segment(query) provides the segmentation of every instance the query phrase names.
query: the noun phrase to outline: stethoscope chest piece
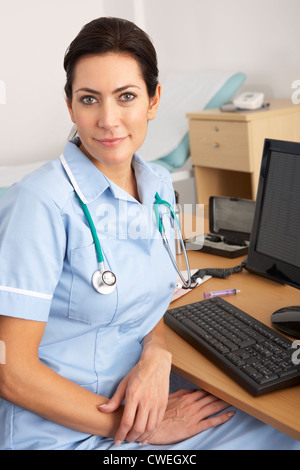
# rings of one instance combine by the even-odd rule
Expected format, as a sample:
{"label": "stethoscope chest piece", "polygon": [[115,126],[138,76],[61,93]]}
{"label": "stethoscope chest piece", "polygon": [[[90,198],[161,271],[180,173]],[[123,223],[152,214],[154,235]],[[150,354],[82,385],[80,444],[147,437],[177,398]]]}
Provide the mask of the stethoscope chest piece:
{"label": "stethoscope chest piece", "polygon": [[95,289],[98,293],[105,294],[110,294],[115,290],[116,286],[116,278],[115,274],[111,271],[107,270],[102,272],[100,270],[96,270],[92,277],[92,284]]}

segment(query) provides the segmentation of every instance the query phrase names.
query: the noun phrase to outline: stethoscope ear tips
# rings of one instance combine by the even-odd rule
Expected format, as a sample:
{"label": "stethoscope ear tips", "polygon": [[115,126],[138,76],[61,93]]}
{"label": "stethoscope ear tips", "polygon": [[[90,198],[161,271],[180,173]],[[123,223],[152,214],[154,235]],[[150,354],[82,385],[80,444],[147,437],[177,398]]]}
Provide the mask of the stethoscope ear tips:
{"label": "stethoscope ear tips", "polygon": [[92,279],[92,284],[95,289],[98,293],[105,294],[110,294],[115,290],[116,286],[116,278],[115,274],[111,271],[106,271],[102,272],[98,270],[93,274]]}

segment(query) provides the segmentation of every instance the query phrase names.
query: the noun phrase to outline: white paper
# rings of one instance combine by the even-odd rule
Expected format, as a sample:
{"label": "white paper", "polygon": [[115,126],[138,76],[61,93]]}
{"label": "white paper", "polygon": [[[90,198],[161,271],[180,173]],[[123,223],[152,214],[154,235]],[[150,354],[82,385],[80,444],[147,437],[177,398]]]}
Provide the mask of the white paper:
{"label": "white paper", "polygon": [[[190,289],[175,288],[171,302],[172,302],[177,299],[190,292],[194,289]],[[211,276],[204,276],[201,283],[200,282],[199,286],[211,278]],[[187,279],[187,271],[183,271],[181,272],[184,278]],[[195,269],[193,270],[191,270],[191,276],[196,272],[199,270]],[[182,283],[178,275],[177,278],[176,282],[180,283]],[[195,289],[197,289],[198,285],[197,287]]]}

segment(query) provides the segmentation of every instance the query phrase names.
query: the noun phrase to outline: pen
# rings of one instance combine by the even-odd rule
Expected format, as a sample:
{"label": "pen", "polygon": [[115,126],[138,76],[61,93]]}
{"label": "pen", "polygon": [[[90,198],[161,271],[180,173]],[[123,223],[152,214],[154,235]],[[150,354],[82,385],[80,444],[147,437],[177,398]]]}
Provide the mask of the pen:
{"label": "pen", "polygon": [[227,290],[213,291],[208,293],[204,293],[204,298],[208,298],[212,297],[221,296],[234,295],[242,291],[235,289],[229,289]]}

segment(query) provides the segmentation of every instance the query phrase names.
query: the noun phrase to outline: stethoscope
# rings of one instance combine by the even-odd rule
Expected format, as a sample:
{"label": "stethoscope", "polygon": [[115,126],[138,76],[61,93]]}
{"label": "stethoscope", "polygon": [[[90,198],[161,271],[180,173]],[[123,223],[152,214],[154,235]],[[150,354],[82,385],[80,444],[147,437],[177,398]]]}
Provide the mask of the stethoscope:
{"label": "stethoscope", "polygon": [[[166,201],[161,199],[157,192],[155,195],[154,210],[159,231],[162,237],[163,241],[173,265],[179,277],[183,284],[176,283],[176,287],[179,288],[190,289],[195,287],[201,282],[198,278],[195,283],[192,287],[192,280],[189,263],[185,246],[181,230],[180,223],[171,204]],[[163,220],[163,216],[159,212],[159,208],[160,204],[166,206],[169,211],[171,218],[173,221],[173,226],[176,225],[176,231],[179,237],[180,242],[182,249],[184,255],[187,272],[188,280],[186,281],[183,276],[179,268],[175,258],[170,247],[165,231]]]}
{"label": "stethoscope", "polygon": [[[190,268],[188,259],[178,219],[171,204],[161,199],[157,192],[155,195],[154,209],[159,231],[162,237],[165,246],[175,269],[184,285],[177,284],[176,287],[179,288],[190,289],[196,287],[199,283],[198,279],[192,287],[192,282]],[[105,269],[104,263],[104,259],[98,235],[87,205],[77,195],[81,206],[89,225],[94,242],[99,266],[99,269],[95,271],[92,277],[92,285],[97,292],[103,294],[110,294],[115,290],[117,282],[116,275],[110,270]],[[185,280],[180,270],[170,247],[166,234],[162,216],[159,212],[159,205],[163,205],[167,207],[173,221],[177,226],[177,230],[184,255],[187,271],[188,281]]]}
{"label": "stethoscope", "polygon": [[[192,278],[188,259],[180,227],[179,221],[171,204],[164,200],[163,201],[157,193],[155,194],[154,211],[159,231],[162,237],[163,242],[165,246],[175,269],[183,285],[177,283],[176,288],[192,289],[198,285],[202,280],[196,278],[196,282],[192,286]],[[63,155],[61,157],[61,161],[68,175],[83,211],[89,225],[95,246],[96,254],[99,268],[94,273],[92,276],[92,285],[97,292],[105,295],[113,293],[116,287],[117,281],[116,275],[110,270],[105,269],[104,259],[97,231],[86,203],[84,202],[79,189],[68,167]],[[176,228],[184,255],[187,271],[187,282],[184,278],[174,257],[167,238],[163,221],[163,216],[160,212],[158,207],[162,205],[167,207],[174,225],[176,224]]]}
{"label": "stethoscope", "polygon": [[75,191],[81,206],[89,225],[92,235],[94,241],[97,258],[99,269],[95,271],[92,277],[92,284],[95,289],[98,293],[105,294],[111,294],[115,290],[116,286],[116,275],[111,271],[105,269],[104,263],[104,259],[98,235],[93,221],[87,206],[80,198],[76,191]]}

